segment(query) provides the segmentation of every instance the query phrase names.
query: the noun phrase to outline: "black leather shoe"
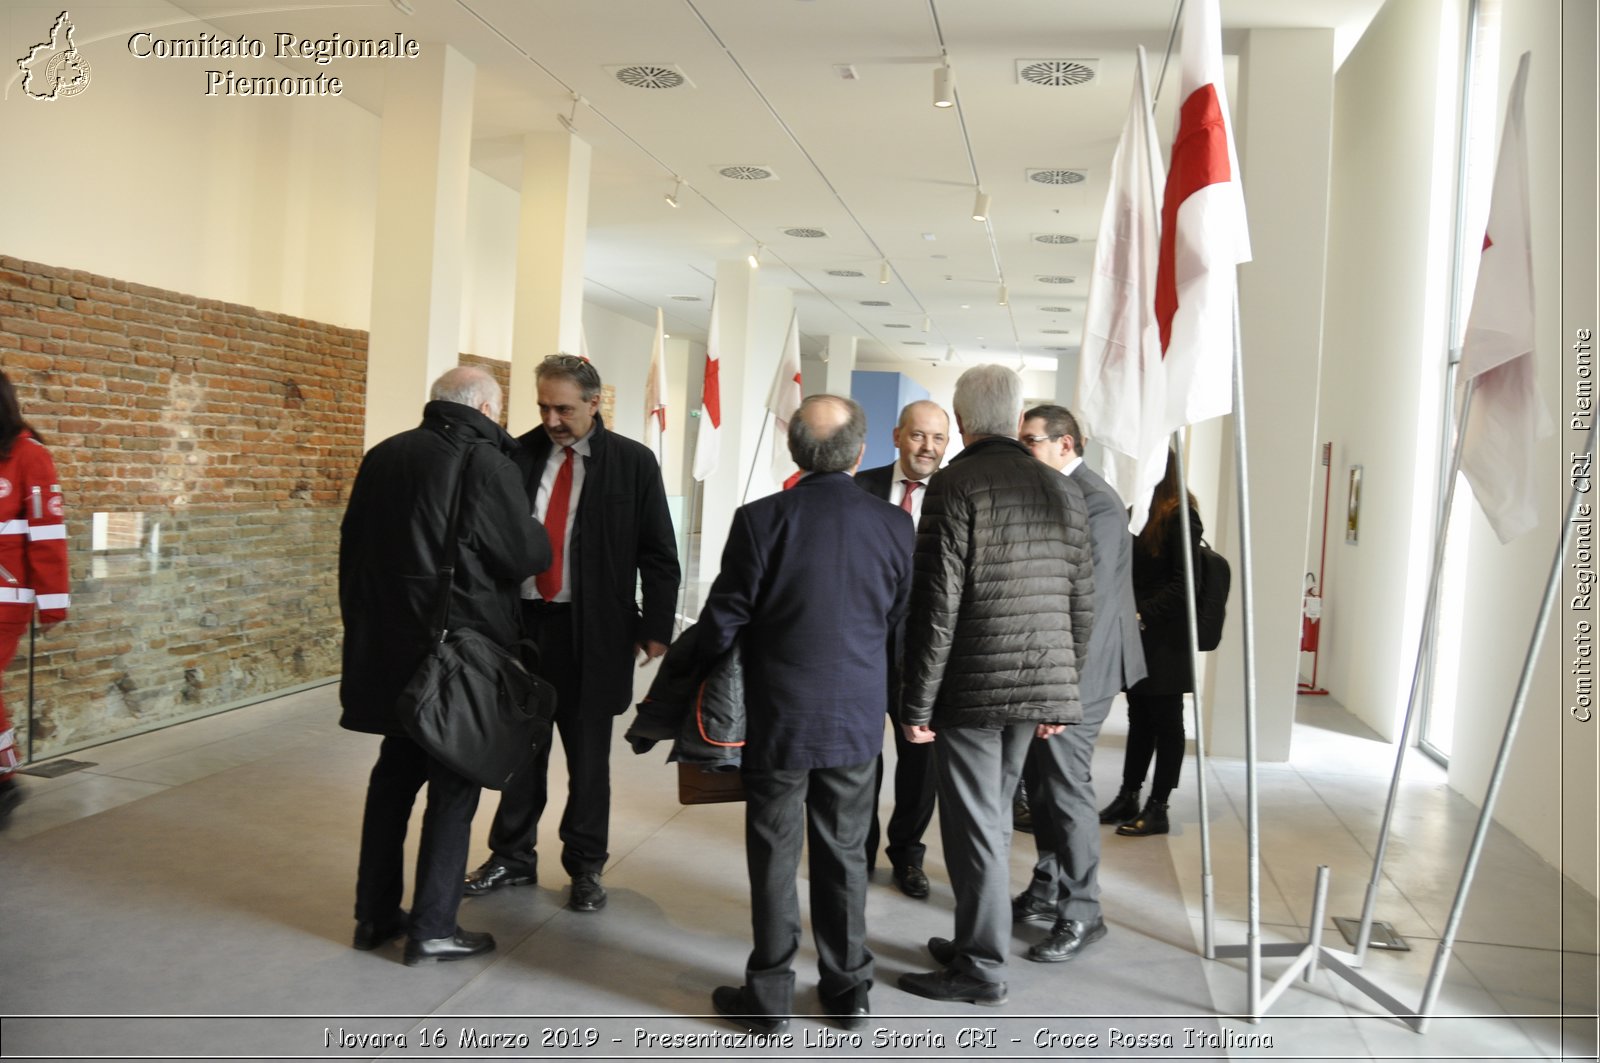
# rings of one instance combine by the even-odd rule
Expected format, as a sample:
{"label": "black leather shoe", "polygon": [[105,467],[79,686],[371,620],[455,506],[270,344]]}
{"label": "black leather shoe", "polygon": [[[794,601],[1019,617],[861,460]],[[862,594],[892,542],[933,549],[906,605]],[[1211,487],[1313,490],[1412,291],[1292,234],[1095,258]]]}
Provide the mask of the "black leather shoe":
{"label": "black leather shoe", "polygon": [[358,921],[353,937],[352,944],[353,948],[363,951],[372,951],[405,934],[407,927],[407,913],[403,909],[397,911],[386,920],[376,921]]}
{"label": "black leather shoe", "polygon": [[895,884],[906,896],[916,899],[924,899],[929,896],[930,886],[928,879],[922,868],[914,865],[901,865],[893,868],[893,879]]}
{"label": "black leather shoe", "polygon": [[1137,837],[1168,833],[1170,829],[1166,803],[1150,800],[1136,817],[1118,827],[1116,833],[1121,836]]}
{"label": "black leather shoe", "polygon": [[1097,916],[1093,921],[1077,920],[1061,920],[1056,923],[1048,937],[1031,947],[1026,954],[1027,959],[1035,962],[1050,963],[1072,960],[1086,948],[1106,935],[1107,931],[1103,918]]}
{"label": "black leather shoe", "polygon": [[607,901],[607,893],[600,881],[600,874],[595,872],[583,872],[573,876],[568,904],[569,909],[581,912],[594,912],[604,907]]}
{"label": "black leather shoe", "polygon": [[536,870],[506,863],[492,857],[478,868],[468,874],[465,881],[464,894],[468,896],[481,896],[506,887],[537,884]]}
{"label": "black leather shoe", "polygon": [[1033,824],[1030,806],[1025,798],[1019,798],[1013,804],[1013,827],[1015,831],[1025,833],[1033,833]]}
{"label": "black leather shoe", "polygon": [[1047,923],[1056,920],[1056,908],[1054,904],[1037,899],[1029,891],[1024,891],[1012,899],[1013,922],[1028,922]]}
{"label": "black leather shoe", "polygon": [[957,1001],[989,1006],[998,1006],[1006,1003],[1008,998],[1007,985],[1002,982],[988,982],[947,967],[938,971],[923,973],[909,973],[901,975],[897,982],[900,988],[915,995],[939,1001]]}
{"label": "black leather shoe", "polygon": [[1119,792],[1115,799],[1098,813],[1100,824],[1122,824],[1132,819],[1138,814],[1140,807],[1138,798],[1139,788],[1128,789],[1124,787]]}
{"label": "black leather shoe", "polygon": [[425,963],[455,961],[490,952],[496,948],[495,941],[490,933],[465,931],[458,927],[454,935],[450,937],[423,940],[408,938],[404,954],[404,965],[415,966]]}
{"label": "black leather shoe", "polygon": [[783,1032],[790,1022],[788,1018],[753,1013],[754,1009],[750,1006],[744,987],[719,986],[712,992],[712,1006],[718,1014],[744,1029],[757,1034],[773,1034]]}
{"label": "black leather shoe", "polygon": [[931,937],[927,943],[927,948],[931,957],[942,966],[949,967],[954,963],[957,953],[954,943],[949,939],[938,937]]}
{"label": "black leather shoe", "polygon": [[855,1030],[865,1026],[870,1015],[869,994],[869,983],[863,982],[852,987],[844,993],[835,997],[823,996],[822,1001],[825,1013],[837,1022],[845,1030]]}

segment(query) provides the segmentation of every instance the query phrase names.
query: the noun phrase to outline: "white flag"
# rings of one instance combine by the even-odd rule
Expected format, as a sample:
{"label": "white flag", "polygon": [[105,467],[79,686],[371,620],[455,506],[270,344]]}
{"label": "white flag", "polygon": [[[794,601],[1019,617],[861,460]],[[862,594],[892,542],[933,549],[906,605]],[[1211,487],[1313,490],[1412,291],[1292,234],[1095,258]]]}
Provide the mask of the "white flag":
{"label": "white flag", "polygon": [[766,408],[772,412],[774,420],[772,447],[772,474],[775,482],[781,484],[797,469],[788,450],[787,433],[790,420],[802,401],[802,390],[799,335],[797,315],[792,315],[785,344],[766,403]]}
{"label": "white flag", "polygon": [[1492,190],[1485,237],[1460,362],[1462,381],[1476,381],[1475,392],[1463,431],[1462,470],[1500,541],[1507,542],[1538,525],[1538,485],[1546,480],[1533,465],[1535,442],[1553,431],[1550,415],[1536,387],[1533,287],[1525,109],[1525,95],[1530,56],[1524,52],[1511,89]]}
{"label": "white flag", "polygon": [[720,461],[721,414],[720,399],[718,322],[715,299],[713,294],[707,340],[707,356],[704,371],[701,413],[694,460],[693,475],[696,480],[703,482],[716,471]]}
{"label": "white flag", "polygon": [[1153,298],[1160,240],[1156,196],[1163,179],[1162,164],[1151,115],[1143,46],[1137,51],[1137,71],[1129,113],[1111,165],[1109,189],[1096,242],[1077,383],[1077,411],[1084,433],[1104,447],[1105,478],[1131,508],[1130,530],[1137,533],[1146,522],[1151,495],[1164,474],[1166,449],[1164,372]]}
{"label": "white flag", "polygon": [[1155,305],[1164,354],[1166,385],[1166,435],[1183,426],[1227,414],[1232,410],[1233,315],[1236,289],[1236,265],[1251,258],[1240,174],[1228,114],[1217,0],[1186,0],[1183,12],[1179,121],[1165,182]]}
{"label": "white flag", "polygon": [[664,322],[662,309],[658,308],[656,329],[652,347],[649,374],[646,382],[644,442],[655,454],[658,464],[664,468],[665,462],[666,402],[667,389],[664,362]]}

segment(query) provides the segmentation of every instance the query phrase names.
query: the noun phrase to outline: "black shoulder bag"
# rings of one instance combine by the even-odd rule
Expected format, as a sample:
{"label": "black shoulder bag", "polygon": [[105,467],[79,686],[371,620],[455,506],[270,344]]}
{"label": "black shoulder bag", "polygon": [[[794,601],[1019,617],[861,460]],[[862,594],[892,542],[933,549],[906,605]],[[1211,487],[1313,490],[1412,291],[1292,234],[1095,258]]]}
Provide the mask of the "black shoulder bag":
{"label": "black shoulder bag", "polygon": [[401,694],[397,706],[403,728],[419,745],[458,774],[487,789],[503,789],[527,760],[534,746],[547,740],[556,704],[555,688],[526,669],[518,657],[475,630],[449,628],[449,610],[459,546],[457,537],[466,466],[472,449],[468,444],[456,466],[456,484],[446,532],[446,553],[439,572],[439,589],[433,627],[438,639]]}

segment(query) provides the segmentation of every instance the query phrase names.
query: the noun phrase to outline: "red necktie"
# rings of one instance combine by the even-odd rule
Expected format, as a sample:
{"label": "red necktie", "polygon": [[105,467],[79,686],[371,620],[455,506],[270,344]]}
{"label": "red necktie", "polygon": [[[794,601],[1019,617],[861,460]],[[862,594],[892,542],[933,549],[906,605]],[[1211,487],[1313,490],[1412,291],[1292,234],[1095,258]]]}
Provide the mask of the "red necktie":
{"label": "red necktie", "polygon": [[913,498],[915,490],[923,485],[918,481],[902,480],[905,489],[901,503],[901,508],[908,513],[913,512]]}
{"label": "red necktie", "polygon": [[564,560],[565,537],[573,478],[574,452],[572,446],[563,447],[564,458],[555,478],[547,508],[544,525],[550,540],[552,560],[550,567],[535,578],[536,587],[543,600],[550,601],[561,591]]}

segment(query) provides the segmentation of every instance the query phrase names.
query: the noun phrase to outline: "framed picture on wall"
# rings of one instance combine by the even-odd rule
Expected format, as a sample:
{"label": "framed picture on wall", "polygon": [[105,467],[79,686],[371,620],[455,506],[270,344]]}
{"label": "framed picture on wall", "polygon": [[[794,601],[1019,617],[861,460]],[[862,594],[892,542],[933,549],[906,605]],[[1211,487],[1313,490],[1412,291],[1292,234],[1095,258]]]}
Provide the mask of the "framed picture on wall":
{"label": "framed picture on wall", "polygon": [[1349,481],[1345,540],[1347,544],[1357,544],[1359,540],[1360,494],[1363,467],[1359,465],[1352,465],[1349,470]]}

